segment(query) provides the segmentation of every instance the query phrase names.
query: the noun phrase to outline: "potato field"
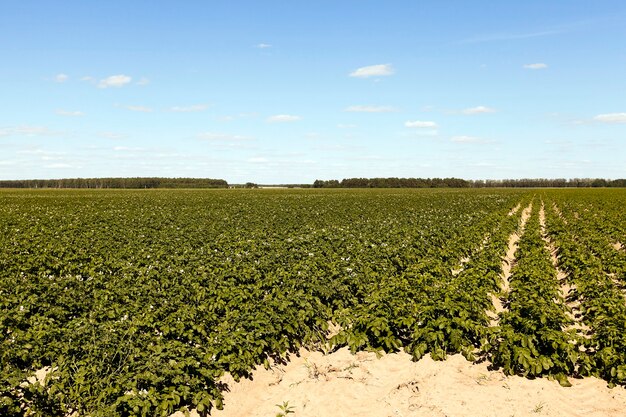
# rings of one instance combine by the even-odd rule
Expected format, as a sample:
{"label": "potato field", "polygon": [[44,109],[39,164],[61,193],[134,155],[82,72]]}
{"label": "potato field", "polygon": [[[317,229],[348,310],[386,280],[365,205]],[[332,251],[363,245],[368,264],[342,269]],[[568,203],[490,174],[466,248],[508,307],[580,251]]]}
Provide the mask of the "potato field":
{"label": "potato field", "polygon": [[351,350],[406,351],[416,360],[427,354],[442,360],[451,353],[462,353],[469,361],[486,361],[510,375],[553,378],[565,387],[573,377],[598,376],[612,386],[626,384],[626,189],[334,190],[277,190],[0,190],[0,416],[167,416],[178,410],[197,410],[202,416],[230,404],[223,402],[221,377],[227,372],[236,379],[248,377],[256,365],[270,366],[303,346],[330,351],[347,345]]}

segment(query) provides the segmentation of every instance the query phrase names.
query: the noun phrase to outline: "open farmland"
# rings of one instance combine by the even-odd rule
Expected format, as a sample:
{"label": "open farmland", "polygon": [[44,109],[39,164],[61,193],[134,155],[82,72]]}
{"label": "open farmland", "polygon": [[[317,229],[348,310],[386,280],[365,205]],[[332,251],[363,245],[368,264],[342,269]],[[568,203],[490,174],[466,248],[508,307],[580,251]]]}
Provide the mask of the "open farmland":
{"label": "open farmland", "polygon": [[197,409],[201,414],[223,406],[224,374],[235,380],[248,377],[257,364],[269,367],[299,348],[404,351],[415,361],[429,354],[435,361],[458,352],[470,361],[483,360],[510,375],[553,378],[565,387],[576,377],[597,376],[611,386],[626,384],[626,191],[622,190],[284,190],[0,191],[0,415],[168,415],[180,409]]}

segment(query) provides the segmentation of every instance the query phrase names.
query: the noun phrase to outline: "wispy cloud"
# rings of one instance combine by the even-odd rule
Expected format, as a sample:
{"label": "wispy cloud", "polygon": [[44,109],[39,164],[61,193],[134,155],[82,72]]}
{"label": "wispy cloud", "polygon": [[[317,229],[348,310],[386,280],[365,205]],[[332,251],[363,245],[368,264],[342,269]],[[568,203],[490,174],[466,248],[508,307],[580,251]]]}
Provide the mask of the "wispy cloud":
{"label": "wispy cloud", "polygon": [[44,165],[44,168],[53,169],[65,169],[76,168],[72,165],[67,163],[54,163],[50,164]]}
{"label": "wispy cloud", "polygon": [[454,136],[450,138],[451,141],[456,143],[463,144],[480,144],[493,143],[493,141],[492,141],[477,137],[464,135],[460,135],[458,136]]}
{"label": "wispy cloud", "polygon": [[128,105],[130,106],[126,106],[125,108],[131,111],[137,112],[141,112],[148,113],[153,111],[153,109],[149,107],[138,105]]}
{"label": "wispy cloud", "polygon": [[421,121],[417,120],[415,121],[406,121],[404,124],[405,127],[412,128],[428,128],[432,129],[437,128],[437,123],[432,121]]}
{"label": "wispy cloud", "polygon": [[482,114],[487,113],[492,113],[496,112],[496,109],[484,106],[480,105],[482,106],[478,106],[462,110],[461,113],[468,115]]}
{"label": "wispy cloud", "polygon": [[54,77],[54,81],[58,83],[62,83],[66,82],[69,78],[69,76],[63,73],[59,73]]}
{"label": "wispy cloud", "polygon": [[197,135],[197,138],[201,140],[220,142],[233,142],[248,141],[253,139],[252,137],[239,135],[228,134],[224,133],[208,132],[204,132]]}
{"label": "wispy cloud", "polygon": [[252,157],[247,160],[247,161],[251,163],[265,163],[269,162],[269,159],[265,157]]}
{"label": "wispy cloud", "polygon": [[548,65],[544,63],[534,63],[530,64],[527,64],[523,65],[523,68],[527,69],[536,70],[544,69],[548,68]]}
{"label": "wispy cloud", "polygon": [[593,120],[598,122],[607,123],[622,124],[626,123],[626,112],[622,113],[614,113],[600,114],[594,117]]}
{"label": "wispy cloud", "polygon": [[377,113],[394,112],[398,110],[391,106],[382,106],[360,105],[352,105],[343,110],[346,112],[356,112]]}
{"label": "wispy cloud", "polygon": [[23,126],[3,128],[0,128],[0,137],[7,136],[42,136],[57,135],[61,133],[57,131],[52,130],[46,127],[36,126],[30,126],[27,125]]}
{"label": "wispy cloud", "polygon": [[59,159],[65,155],[66,155],[66,152],[53,151],[49,151],[38,147],[35,148],[25,149],[17,151],[17,154],[34,155],[41,157],[44,160],[48,160]]}
{"label": "wispy cloud", "polygon": [[150,80],[148,78],[144,77],[142,77],[135,83],[140,86],[144,86],[150,84]]}
{"label": "wispy cloud", "polygon": [[339,124],[336,126],[340,129],[348,129],[357,128],[357,125],[355,124]]}
{"label": "wispy cloud", "polygon": [[491,42],[504,41],[519,40],[542,37],[560,34],[564,32],[563,30],[558,30],[549,30],[532,32],[522,33],[499,33],[479,35],[461,40],[459,43],[464,44]]}
{"label": "wispy cloud", "polygon": [[136,147],[120,146],[117,146],[113,147],[113,150],[117,152],[125,152],[142,151],[146,148]]}
{"label": "wispy cloud", "polygon": [[174,112],[198,112],[206,110],[209,106],[205,104],[195,104],[197,105],[181,106],[174,106],[169,109],[169,111]]}
{"label": "wispy cloud", "polygon": [[388,76],[393,75],[395,71],[391,64],[377,64],[379,65],[374,65],[362,67],[357,69],[349,74],[350,77],[363,78],[375,77],[380,76]]}
{"label": "wispy cloud", "polygon": [[298,121],[302,119],[300,116],[294,115],[282,114],[278,114],[280,115],[274,115],[267,118],[267,121],[271,123],[290,122]]}
{"label": "wispy cloud", "polygon": [[257,48],[262,49],[267,49],[272,47],[272,45],[270,44],[264,43],[260,43],[254,46]]}
{"label": "wispy cloud", "polygon": [[80,111],[70,111],[59,109],[60,110],[56,110],[56,114],[61,116],[72,117],[77,117],[84,116],[84,113]]}
{"label": "wispy cloud", "polygon": [[130,83],[132,81],[132,77],[122,74],[117,75],[113,75],[101,80],[98,84],[98,88],[108,88],[112,87],[119,88]]}

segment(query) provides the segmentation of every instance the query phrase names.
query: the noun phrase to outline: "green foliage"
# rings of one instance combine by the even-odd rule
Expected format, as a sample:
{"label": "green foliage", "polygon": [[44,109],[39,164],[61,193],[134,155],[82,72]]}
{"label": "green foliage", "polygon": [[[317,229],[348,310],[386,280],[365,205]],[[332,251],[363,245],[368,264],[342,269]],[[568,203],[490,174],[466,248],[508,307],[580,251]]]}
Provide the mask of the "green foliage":
{"label": "green foliage", "polygon": [[[600,221],[577,207],[577,199],[556,191],[546,192],[546,208],[555,200],[566,211],[590,217],[587,224],[570,215],[566,228],[553,211],[549,213],[549,230],[559,249],[559,261],[577,285],[572,297],[580,296],[584,322],[594,330],[590,340],[561,330],[569,323],[558,295],[554,273],[533,219],[522,242],[506,306],[498,327],[490,328],[491,294],[498,294],[502,258],[510,234],[516,229],[520,214],[506,215],[519,201],[526,205],[533,193],[517,190],[271,190],[87,191],[0,191],[0,416],[37,415],[150,416],[197,409],[202,416],[223,407],[221,377],[228,372],[236,379],[249,377],[253,367],[286,357],[303,346],[392,352],[404,349],[416,360],[427,354],[438,360],[457,352],[472,360],[484,354],[508,373],[551,377],[566,385],[569,375],[599,375],[612,384],[626,383],[625,306],[619,290],[607,273],[623,280],[624,264],[620,254],[608,244],[625,235],[615,200],[615,194],[593,194],[583,203],[608,207],[612,217]],[[326,338],[329,321],[340,326],[340,330],[329,342]],[[33,382],[34,372],[43,368],[50,369],[44,381]]]}
{"label": "green foliage", "polygon": [[278,407],[280,411],[276,414],[276,417],[285,417],[290,414],[294,414],[296,412],[292,410],[296,407],[292,406],[289,406],[289,403],[290,402],[286,401],[281,404],[277,404],[276,407]]}
{"label": "green foliage", "polygon": [[548,211],[548,217],[551,233],[559,249],[559,264],[569,274],[569,278],[577,289],[569,296],[580,301],[583,322],[590,328],[590,333],[582,342],[587,355],[579,370],[582,375],[593,375],[604,378],[612,386],[617,384],[626,385],[626,310],[625,293],[623,286],[626,281],[626,253],[615,248],[611,245],[626,236],[626,222],[623,216],[623,210],[626,200],[622,194],[610,193],[606,190],[591,190],[574,196],[562,192],[555,196],[555,209]]}

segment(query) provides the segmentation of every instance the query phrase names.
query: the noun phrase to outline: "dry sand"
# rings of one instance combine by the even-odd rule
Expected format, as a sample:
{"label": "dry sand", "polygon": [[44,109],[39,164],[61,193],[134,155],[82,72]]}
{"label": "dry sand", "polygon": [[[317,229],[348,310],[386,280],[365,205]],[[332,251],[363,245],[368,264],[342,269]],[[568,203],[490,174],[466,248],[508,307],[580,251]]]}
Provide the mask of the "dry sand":
{"label": "dry sand", "polygon": [[335,417],[354,416],[382,417],[395,416],[467,417],[494,416],[626,416],[626,390],[621,387],[609,389],[604,381],[595,378],[571,379],[573,387],[563,388],[555,381],[544,379],[531,380],[516,376],[508,377],[498,371],[489,371],[487,363],[473,364],[456,354],[443,361],[434,361],[428,356],[414,363],[406,353],[386,354],[379,358],[374,353],[362,352],[353,355],[345,348],[330,354],[302,350],[299,357],[291,356],[289,364],[276,366],[269,370],[260,368],[255,371],[253,380],[243,380],[237,383],[228,378],[224,378],[230,389],[225,394],[225,409],[211,414],[218,417],[249,416],[274,416],[281,411],[276,405],[287,401],[294,412],[293,417],[331,416]]}

